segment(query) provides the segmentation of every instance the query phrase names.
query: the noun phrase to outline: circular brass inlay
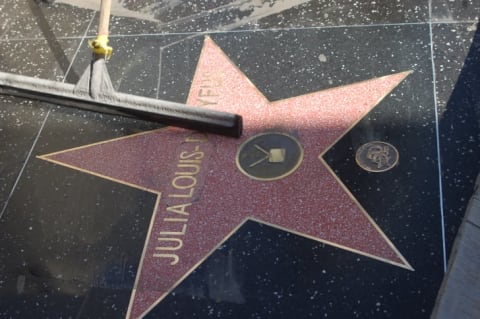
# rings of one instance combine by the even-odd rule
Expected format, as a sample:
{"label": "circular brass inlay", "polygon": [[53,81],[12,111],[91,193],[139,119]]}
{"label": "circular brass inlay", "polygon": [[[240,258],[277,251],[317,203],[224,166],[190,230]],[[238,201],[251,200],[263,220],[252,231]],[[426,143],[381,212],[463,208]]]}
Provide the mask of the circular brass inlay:
{"label": "circular brass inlay", "polygon": [[275,132],[268,132],[259,134],[252,137],[245,141],[240,147],[237,153],[236,160],[237,166],[242,173],[251,178],[264,181],[278,180],[287,176],[294,172],[299,166],[303,159],[303,149],[300,143],[293,137],[287,134]]}
{"label": "circular brass inlay", "polygon": [[396,148],[392,145],[388,143],[379,141],[373,141],[363,145],[357,150],[356,155],[356,161],[359,166],[363,169],[370,172],[383,172],[387,171],[391,169],[398,164],[399,158],[399,154]]}

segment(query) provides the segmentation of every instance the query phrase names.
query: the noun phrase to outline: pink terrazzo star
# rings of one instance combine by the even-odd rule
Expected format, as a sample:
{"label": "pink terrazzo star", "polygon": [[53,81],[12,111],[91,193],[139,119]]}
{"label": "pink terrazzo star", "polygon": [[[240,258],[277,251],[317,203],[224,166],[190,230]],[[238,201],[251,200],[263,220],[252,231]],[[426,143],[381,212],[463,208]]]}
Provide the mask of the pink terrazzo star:
{"label": "pink terrazzo star", "polygon": [[[187,103],[242,114],[244,121],[244,135],[238,140],[217,136],[208,136],[182,129],[168,128],[143,133],[42,156],[43,159],[156,193],[158,197],[129,308],[128,317],[136,318],[144,314],[162,299],[247,220],[254,220],[343,249],[411,270],[408,263],[321,158],[324,153],[407,76],[409,72],[398,73],[358,83],[273,102],[268,101],[210,38],[206,38]],[[304,155],[300,164],[290,175],[271,181],[262,181],[248,177],[237,168],[236,157],[240,146],[251,137],[264,132],[278,132],[294,137],[301,145]],[[278,157],[271,162],[282,161],[282,152],[277,149],[274,153]]]}

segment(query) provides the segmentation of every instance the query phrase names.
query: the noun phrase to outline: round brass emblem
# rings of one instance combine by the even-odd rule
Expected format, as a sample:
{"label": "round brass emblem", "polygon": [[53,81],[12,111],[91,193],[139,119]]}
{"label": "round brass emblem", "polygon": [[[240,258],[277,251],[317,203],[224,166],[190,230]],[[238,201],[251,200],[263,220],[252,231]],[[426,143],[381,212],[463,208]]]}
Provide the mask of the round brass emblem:
{"label": "round brass emblem", "polygon": [[277,180],[286,177],[295,171],[301,163],[303,158],[303,149],[300,143],[293,137],[284,133],[269,132],[256,135],[245,141],[240,147],[237,153],[236,160],[239,170],[248,177],[258,180],[266,181]]}
{"label": "round brass emblem", "polygon": [[398,164],[399,154],[396,148],[392,145],[388,143],[379,141],[373,141],[363,145],[357,150],[356,155],[356,161],[359,166],[363,169],[370,172],[383,172],[387,171],[391,169]]}

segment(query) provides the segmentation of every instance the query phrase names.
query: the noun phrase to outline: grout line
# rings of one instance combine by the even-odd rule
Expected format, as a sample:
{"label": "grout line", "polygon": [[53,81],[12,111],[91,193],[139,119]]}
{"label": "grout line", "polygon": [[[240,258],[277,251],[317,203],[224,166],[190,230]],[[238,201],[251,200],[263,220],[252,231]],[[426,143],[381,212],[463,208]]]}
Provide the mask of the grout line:
{"label": "grout line", "polygon": [[[123,37],[147,37],[164,36],[187,35],[196,36],[194,35],[211,34],[238,33],[251,32],[279,31],[302,30],[312,30],[316,29],[320,30],[325,29],[348,28],[361,28],[397,26],[419,25],[430,24],[468,24],[477,23],[477,20],[446,21],[420,22],[396,23],[374,24],[345,25],[323,26],[299,27],[274,28],[260,29],[225,30],[210,30],[194,32],[169,32],[147,33],[121,34],[110,34],[108,38]],[[17,41],[43,41],[46,39],[40,38],[1,38],[0,42]],[[83,36],[72,36],[56,37],[60,40],[77,39],[84,39],[85,35]],[[87,36],[87,38],[94,38],[94,36]]]}
{"label": "grout line", "polygon": [[[129,37],[148,37],[167,36],[186,35],[195,36],[205,34],[243,33],[248,32],[282,31],[301,30],[317,30],[341,28],[363,28],[377,27],[400,26],[417,25],[432,24],[436,25],[445,24],[468,24],[477,23],[477,20],[466,20],[464,21],[445,21],[423,22],[399,23],[374,24],[366,25],[348,25],[326,26],[299,27],[283,28],[253,29],[231,30],[210,30],[194,32],[170,32],[148,33],[122,34],[110,34],[108,38]],[[0,42],[37,41],[43,41],[46,39],[40,38],[13,38],[15,39],[2,38]],[[67,36],[56,38],[61,40],[84,39],[84,36]],[[94,38],[94,36],[87,36],[87,37]]]}
{"label": "grout line", "polygon": [[153,33],[154,34],[120,35],[112,35],[109,37],[122,36],[143,36],[170,35],[193,35],[191,36],[206,34],[214,34],[237,33],[253,32],[276,31],[305,30],[325,29],[346,28],[378,27],[381,26],[391,26],[414,25],[418,25],[427,24],[427,22],[412,22],[410,23],[395,23],[385,24],[345,25],[335,25],[319,26],[301,27],[303,26],[295,27],[276,28],[258,29],[252,29],[230,30],[208,30],[193,32],[174,32],[170,33],[166,32],[161,32],[157,34]]}
{"label": "grout line", "polygon": [[160,46],[159,51],[159,58],[158,75],[157,86],[156,95],[156,99],[159,99],[160,93],[161,80],[162,72],[162,64],[163,48],[164,47]]}
{"label": "grout line", "polygon": [[200,35],[204,35],[208,34],[204,32],[199,32],[197,33],[192,33],[188,36],[186,37],[170,43],[163,46],[160,46],[159,51],[159,69],[157,87],[156,97],[158,100],[160,95],[160,91],[162,68],[162,60],[164,49],[165,49],[180,43],[186,40],[192,39]]}
{"label": "grout line", "polygon": [[50,106],[47,113],[37,134],[28,154],[21,169],[13,186],[10,192],[0,213],[0,219],[1,219],[5,211],[16,188],[18,183],[21,178],[33,151],[37,143],[41,133],[45,125],[50,113]]}
{"label": "grout line", "polygon": [[479,225],[475,223],[470,220],[466,220],[465,223],[466,223],[479,230],[480,230],[480,225]]}
{"label": "grout line", "polygon": [[[62,81],[62,83],[64,83],[68,75],[79,52],[87,36],[89,30],[93,22],[96,15],[96,12],[94,12],[90,21],[88,25],[74,54],[71,60],[71,62],[64,75],[64,77]],[[80,74],[80,78],[82,75],[83,74]]]}
{"label": "grout line", "polygon": [[435,20],[437,21],[432,21],[431,23],[436,25],[445,24],[467,24],[478,23],[478,20],[460,20],[456,21],[446,20]]}
{"label": "grout line", "polygon": [[[27,38],[6,38],[0,39],[0,42],[12,42],[31,41],[46,41],[46,39],[45,38],[37,37],[33,38],[29,37]],[[56,37],[57,40],[70,40],[81,39],[85,36],[65,36],[61,37]]]}
{"label": "grout line", "polygon": [[[16,188],[30,159],[32,154],[35,147],[45,126],[51,112],[51,106],[48,106],[48,110],[46,116],[45,116],[38,132],[24,162],[22,167],[12,188],[6,200],[0,213],[0,220],[4,214]],[[94,14],[79,45],[71,62],[65,73],[63,78],[62,83],[64,83],[71,68],[75,60],[75,58],[80,49],[80,48],[83,43],[90,26],[94,19],[95,15]]]}
{"label": "grout line", "polygon": [[444,210],[443,199],[442,167],[441,162],[440,135],[439,119],[437,94],[436,85],[436,74],[434,57],[433,30],[433,24],[431,20],[432,14],[432,0],[429,0],[428,4],[429,6],[429,25],[430,47],[430,55],[432,70],[433,93],[434,101],[435,119],[436,141],[437,154],[438,172],[439,198],[440,211],[441,223],[442,243],[443,261],[443,269],[445,273],[447,270],[447,265],[446,248]]}
{"label": "grout line", "polygon": [[171,47],[180,43],[187,40],[190,40],[197,37],[197,36],[206,35],[210,33],[204,32],[200,32],[198,33],[190,34],[189,36],[178,40],[165,45],[161,48],[163,49]]}

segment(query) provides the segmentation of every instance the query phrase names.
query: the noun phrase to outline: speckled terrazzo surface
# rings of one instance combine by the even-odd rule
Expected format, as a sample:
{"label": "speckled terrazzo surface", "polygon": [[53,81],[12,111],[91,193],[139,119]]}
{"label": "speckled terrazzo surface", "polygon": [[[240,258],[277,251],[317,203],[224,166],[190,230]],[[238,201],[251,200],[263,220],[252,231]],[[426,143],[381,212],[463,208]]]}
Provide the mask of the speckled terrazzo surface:
{"label": "speckled terrazzo surface", "polygon": [[[371,1],[113,1],[110,42],[115,52],[107,67],[117,91],[236,112],[244,116],[245,133],[239,140],[162,127],[158,124],[76,110],[0,95],[0,318],[138,318],[404,318],[429,318],[441,283],[454,238],[468,202],[479,167],[480,40],[477,25],[480,8],[475,1],[400,1],[389,4]],[[14,1],[0,5],[0,71],[75,83],[90,60],[85,38],[95,34],[97,18],[95,1],[60,0],[56,1]],[[263,134],[284,134],[296,140],[303,152],[296,169],[269,181],[252,179],[239,169],[236,159],[244,142]],[[359,166],[354,157],[358,148],[372,141],[387,142],[399,151],[398,164],[382,173],[372,173]],[[261,154],[260,167],[279,166],[290,151],[280,144],[261,144],[252,155],[252,168]]]}

